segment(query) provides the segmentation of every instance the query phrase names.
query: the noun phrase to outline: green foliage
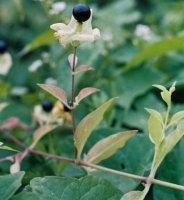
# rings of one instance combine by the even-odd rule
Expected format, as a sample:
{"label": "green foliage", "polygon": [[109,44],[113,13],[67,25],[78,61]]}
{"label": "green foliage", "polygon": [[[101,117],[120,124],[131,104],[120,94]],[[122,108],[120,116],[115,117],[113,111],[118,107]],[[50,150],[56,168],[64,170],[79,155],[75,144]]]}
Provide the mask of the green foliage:
{"label": "green foliage", "polygon": [[[77,156],[85,157],[99,143],[98,160],[102,166],[116,170],[131,173],[142,176],[149,176],[150,169],[158,179],[183,185],[183,136],[184,104],[184,68],[183,29],[184,23],[183,19],[184,5],[182,1],[154,0],[139,1],[133,0],[96,1],[92,0],[84,0],[93,10],[93,27],[98,27],[101,32],[101,39],[90,45],[86,44],[77,49],[77,54],[79,67],[76,68],[75,89],[75,96],[79,95],[82,88],[100,88],[100,92],[88,97],[76,107],[75,112],[79,152]],[[73,49],[63,49],[55,39],[52,32],[49,28],[51,24],[59,22],[67,24],[70,19],[73,6],[79,2],[74,0],[66,2],[66,8],[58,14],[53,15],[49,12],[52,5],[47,1],[1,0],[0,13],[0,40],[6,40],[8,44],[8,51],[12,57],[13,64],[7,76],[0,75],[0,139],[6,146],[0,146],[0,159],[18,153],[5,150],[11,148],[23,152],[22,148],[6,138],[8,133],[20,140],[27,146],[31,146],[34,138],[34,145],[36,150],[73,158],[75,149],[71,127],[71,123],[65,120],[61,127],[52,130],[52,134],[47,134],[53,128],[41,129],[33,118],[35,107],[41,104],[42,100],[48,99],[55,105],[56,98],[69,107],[71,90],[70,69],[67,62],[68,55],[72,53]],[[60,161],[28,153],[21,162],[21,169],[27,171],[20,189],[23,173],[8,175],[10,167],[10,160],[0,163],[0,184],[3,179],[0,189],[0,198],[18,200],[47,200],[52,194],[46,186],[50,186],[53,192],[59,194],[63,192],[69,196],[63,199],[87,198],[92,199],[97,198],[99,194],[104,194],[98,199],[139,199],[140,191],[143,187],[140,181],[104,172],[87,170],[94,176],[85,177],[87,173],[86,169],[64,161]],[[183,192],[152,184],[152,190],[148,192],[146,199],[161,200],[183,200]],[[114,95],[119,97],[114,103],[113,110],[99,112],[89,120],[88,124],[84,123],[81,128],[80,121],[85,119],[86,113],[91,113]],[[116,140],[122,145],[101,145],[103,141],[118,133],[137,129],[138,133],[124,144],[124,139]],[[21,122],[16,128],[1,130],[1,125],[11,116],[19,118]],[[37,87],[36,83],[45,83],[41,86],[55,84],[66,91],[54,92],[48,88],[44,88],[47,92],[41,90]],[[30,66],[37,60],[41,61],[41,65],[37,70],[30,72]],[[142,24],[147,26],[149,32],[148,36],[144,35],[144,29],[137,34],[138,27]],[[166,88],[176,81],[177,89],[173,94],[173,89]],[[153,83],[161,91],[162,101],[158,96],[157,90],[152,88]],[[57,114],[62,118],[66,118],[66,113],[62,109]],[[67,111],[67,116],[71,117],[71,113]],[[85,126],[91,127],[85,132]],[[8,185],[4,180],[6,176],[8,180]],[[76,194],[76,187],[81,193]],[[42,180],[46,181],[42,187]],[[93,183],[95,188],[90,189]],[[101,125],[97,130],[97,124]],[[59,184],[62,189],[58,190]],[[42,112],[47,115],[51,113]],[[64,184],[65,180],[68,184]]]}
{"label": "green foliage", "polygon": [[103,116],[106,110],[108,109],[115,99],[114,97],[106,102],[97,109],[89,114],[84,118],[81,121],[76,128],[74,136],[75,144],[75,145],[77,149],[77,158],[79,159],[81,155],[83,148],[88,138],[92,132],[98,125],[102,120],[103,118]]}
{"label": "green foliage", "polygon": [[98,163],[103,160],[113,155],[118,149],[123,147],[126,143],[137,131],[126,131],[128,132],[123,132],[117,133],[106,138],[101,140],[93,146],[85,157],[84,160],[90,163],[94,163],[94,164]]}
{"label": "green foliage", "polygon": [[33,200],[37,199],[42,200],[49,199],[56,200],[60,199],[61,200],[68,200],[73,199],[77,200],[82,199],[87,199],[92,200],[98,196],[98,200],[104,200],[109,199],[118,200],[121,196],[122,193],[107,181],[103,179],[95,177],[89,176],[79,179],[72,178],[52,177],[34,178],[36,179],[31,180],[30,185],[30,186],[21,193],[14,197],[13,200],[21,200],[26,199]]}
{"label": "green foliage", "polygon": [[1,199],[6,200],[10,199],[13,195],[19,188],[21,186],[21,182],[23,177],[25,174],[25,172],[19,172],[17,173],[12,175],[8,175],[0,176],[0,193]]}

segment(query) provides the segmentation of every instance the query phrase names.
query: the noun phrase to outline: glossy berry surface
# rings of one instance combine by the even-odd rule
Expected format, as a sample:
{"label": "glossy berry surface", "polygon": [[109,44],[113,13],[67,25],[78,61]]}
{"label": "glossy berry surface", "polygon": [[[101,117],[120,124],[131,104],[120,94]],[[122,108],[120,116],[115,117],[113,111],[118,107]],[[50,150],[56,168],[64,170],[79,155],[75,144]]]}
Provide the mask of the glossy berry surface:
{"label": "glossy berry surface", "polygon": [[73,15],[76,20],[81,23],[86,21],[90,18],[91,14],[91,10],[90,9],[87,5],[83,4],[76,4],[78,5],[74,6],[73,11]]}
{"label": "glossy berry surface", "polygon": [[53,106],[52,102],[51,102],[48,100],[43,100],[42,103],[42,107],[44,111],[49,112],[52,110]]}
{"label": "glossy berry surface", "polygon": [[5,41],[1,40],[0,41],[0,54],[2,54],[6,52],[7,48],[7,43]]}

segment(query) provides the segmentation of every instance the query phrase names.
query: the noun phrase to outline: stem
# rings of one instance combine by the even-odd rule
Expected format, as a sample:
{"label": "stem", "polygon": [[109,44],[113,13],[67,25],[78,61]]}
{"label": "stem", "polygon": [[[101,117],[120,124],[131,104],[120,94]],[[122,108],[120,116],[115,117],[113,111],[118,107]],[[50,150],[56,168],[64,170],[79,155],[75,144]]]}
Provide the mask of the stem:
{"label": "stem", "polygon": [[[83,162],[85,161],[81,161],[80,160],[79,165],[93,168],[94,169],[110,173],[126,177],[135,179],[146,182],[147,184],[151,184],[151,183],[167,187],[179,190],[184,191],[184,186],[162,181],[149,177],[140,176],[128,173],[115,170],[104,167],[97,165],[89,163]],[[34,150],[26,147],[25,150],[26,151],[33,154],[42,156],[47,157],[54,159],[60,160],[67,161],[71,163],[76,163],[76,160],[71,158],[60,156],[54,154],[50,154],[45,152],[39,151]],[[16,144],[20,145],[21,147],[25,146],[24,144],[13,136],[7,138],[13,141],[16,139]],[[3,161],[7,160],[7,158],[11,159],[11,156],[7,156],[9,157],[3,158],[0,161],[3,160]],[[15,156],[14,154],[12,157]]]}
{"label": "stem", "polygon": [[167,126],[169,115],[171,107],[172,106],[168,106],[166,114],[166,116],[164,124],[164,128],[168,127]]}
{"label": "stem", "polygon": [[[128,173],[115,170],[108,168],[93,164],[84,162],[85,161],[81,161],[80,160],[79,165],[83,166],[90,167],[97,170],[106,172],[122,176],[135,179],[142,181],[143,181],[149,184],[152,183],[163,186],[168,187],[179,190],[184,191],[184,186],[179,185],[163,181],[162,181],[152,178],[140,176]],[[50,158],[54,158],[54,159],[67,161],[73,163],[75,163],[75,159],[73,159],[65,157],[55,155],[46,153],[45,152],[37,151],[31,149],[29,152],[35,154],[48,157]]]}
{"label": "stem", "polygon": [[[72,81],[71,96],[71,107],[75,106],[74,105],[74,101],[75,89],[75,72],[76,56],[76,46],[74,49],[73,59],[72,70]],[[73,135],[75,134],[75,114],[74,109],[73,107],[71,111],[72,117],[72,121]],[[77,157],[77,150],[75,146],[75,157]]]}

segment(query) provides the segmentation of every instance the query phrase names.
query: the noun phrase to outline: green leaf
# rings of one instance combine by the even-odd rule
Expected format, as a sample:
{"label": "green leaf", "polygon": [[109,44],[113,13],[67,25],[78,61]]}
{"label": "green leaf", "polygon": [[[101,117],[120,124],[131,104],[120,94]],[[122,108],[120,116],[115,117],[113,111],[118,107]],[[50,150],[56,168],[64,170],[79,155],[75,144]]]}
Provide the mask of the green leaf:
{"label": "green leaf", "polygon": [[184,111],[180,111],[176,113],[172,116],[172,117],[170,121],[169,126],[175,124],[180,120],[184,118]]}
{"label": "green leaf", "polygon": [[129,70],[130,69],[136,65],[140,64],[140,63],[150,59],[151,58],[158,56],[160,56],[168,52],[176,50],[182,47],[183,47],[184,40],[184,36],[178,36],[171,39],[165,39],[161,41],[157,42],[146,47],[137,55],[125,66],[125,70]]}
{"label": "green leaf", "polygon": [[12,196],[18,189],[21,185],[21,182],[23,177],[25,173],[26,172],[19,172],[14,174],[8,175],[0,176],[0,198],[3,200],[9,200]]}
{"label": "green leaf", "polygon": [[18,152],[18,151],[10,147],[6,146],[0,146],[0,149],[5,150],[14,151]]}
{"label": "green leaf", "polygon": [[98,125],[102,120],[105,112],[109,107],[115,99],[116,98],[112,98],[102,105],[99,108],[92,112],[82,119],[82,120],[78,125],[76,128],[74,136],[75,144],[76,147],[78,151],[77,157],[80,158],[81,153],[86,142],[88,138],[92,132]]}
{"label": "green leaf", "polygon": [[[184,179],[183,181],[184,173],[183,167],[184,159],[183,153],[184,145],[184,139],[181,139],[181,140],[176,146],[169,154],[170,155],[166,156],[164,160],[157,173],[157,179],[165,181],[170,182],[181,185],[184,185]],[[184,192],[182,191],[171,189],[173,188],[162,187],[158,185],[154,185],[153,188],[153,199],[158,200],[167,200],[165,199],[172,200],[183,200],[184,198]]]}
{"label": "green leaf", "polygon": [[37,143],[38,143],[40,139],[48,133],[52,131],[53,130],[59,126],[57,125],[44,125],[40,127],[33,133],[33,142],[31,146],[33,149],[34,147]]}
{"label": "green leaf", "polygon": [[[122,197],[122,192],[120,191],[107,181],[101,178],[100,178],[89,176],[79,179],[71,178],[53,177],[35,178],[30,182],[30,186],[33,194],[40,200],[87,200],[94,200],[97,196],[99,200],[118,200]],[[24,192],[23,196],[19,195],[23,198],[18,200],[25,200],[24,195],[29,195]],[[34,196],[28,200],[35,200]],[[16,198],[12,199],[16,200]],[[29,194],[30,196],[30,191]]]}
{"label": "green leaf", "polygon": [[184,123],[183,125],[182,123],[178,125],[176,130],[169,134],[163,141],[160,145],[159,147],[159,151],[157,153],[156,157],[155,162],[157,166],[160,165],[160,164],[165,157],[174,147],[179,141],[183,136],[184,134]]}
{"label": "green leaf", "polygon": [[[113,169],[120,171],[136,174],[142,176],[144,176],[145,172],[149,170],[150,170],[150,160],[153,156],[153,146],[150,141],[148,136],[144,134],[135,134],[127,143],[124,147],[118,150],[114,155],[107,159],[101,162],[101,165]],[[108,180],[114,185],[121,190],[124,194],[128,192],[137,188],[140,183],[140,181],[138,180],[132,179],[125,177],[100,171],[92,171],[94,172],[90,172],[96,176],[101,177],[102,177]],[[117,132],[117,130],[109,129],[104,129],[100,128],[100,129],[94,131],[94,132],[90,137],[86,145],[85,149],[87,149],[85,152],[89,149],[97,142],[104,137],[107,137],[111,135],[116,132]]]}
{"label": "green leaf", "polygon": [[54,36],[53,35],[53,31],[49,29],[50,30],[46,30],[48,31],[42,33],[34,39],[33,39],[31,43],[26,46],[20,53],[21,57],[22,56],[26,54],[35,49],[44,45],[48,45],[52,44],[55,40]]}
{"label": "green leaf", "polygon": [[162,126],[162,124],[159,120],[158,118],[153,115],[151,115],[148,121],[148,127],[150,140],[156,145],[159,145],[161,143],[165,136]]}
{"label": "green leaf", "polygon": [[171,106],[171,92],[168,91],[164,86],[160,85],[152,85],[155,87],[161,90],[162,90],[161,95],[162,99],[166,102],[168,106]]}
{"label": "green leaf", "polygon": [[57,86],[49,84],[38,84],[39,88],[40,87],[44,90],[51,94],[51,95],[55,97],[68,107],[67,98],[65,91],[61,88],[57,87]]}
{"label": "green leaf", "polygon": [[118,149],[123,147],[130,138],[138,131],[134,130],[131,130],[133,131],[120,132],[103,139],[98,142],[93,146],[85,157],[84,160],[87,162],[95,164],[113,155]]}
{"label": "green leaf", "polygon": [[124,195],[121,199],[122,200],[141,200],[141,197],[143,193],[140,191],[132,191]]}
{"label": "green leaf", "polygon": [[151,113],[150,114],[156,118],[158,119],[156,120],[159,120],[163,125],[163,119],[160,113],[157,111],[153,109],[151,109],[145,108],[147,112]]}

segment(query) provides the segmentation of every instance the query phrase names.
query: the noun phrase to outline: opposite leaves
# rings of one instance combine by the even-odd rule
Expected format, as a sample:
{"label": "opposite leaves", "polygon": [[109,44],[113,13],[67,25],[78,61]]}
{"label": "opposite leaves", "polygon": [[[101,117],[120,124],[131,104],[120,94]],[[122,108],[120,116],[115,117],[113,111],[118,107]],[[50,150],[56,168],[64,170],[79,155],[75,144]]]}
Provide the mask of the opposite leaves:
{"label": "opposite leaves", "polygon": [[96,143],[91,149],[85,157],[84,160],[85,162],[96,164],[105,159],[109,157],[115,153],[118,149],[123,147],[130,138],[138,131],[134,130],[131,130],[133,131],[120,132],[103,139]]}
{"label": "opposite leaves", "polygon": [[88,138],[94,129],[96,128],[103,118],[103,116],[105,112],[113,102],[115,99],[116,98],[112,98],[97,109],[89,114],[84,118],[82,120],[78,125],[75,131],[74,137],[75,145],[77,149],[77,157],[79,160],[84,146]]}

